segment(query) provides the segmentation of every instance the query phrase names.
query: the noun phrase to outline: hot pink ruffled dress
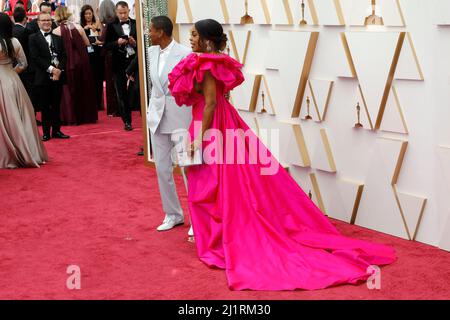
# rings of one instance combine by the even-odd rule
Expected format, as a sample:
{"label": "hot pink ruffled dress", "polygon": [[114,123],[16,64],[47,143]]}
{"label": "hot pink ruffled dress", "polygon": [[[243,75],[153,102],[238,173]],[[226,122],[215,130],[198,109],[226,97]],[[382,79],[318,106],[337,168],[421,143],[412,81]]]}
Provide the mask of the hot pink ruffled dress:
{"label": "hot pink ruffled dress", "polygon": [[[391,247],[349,238],[341,235],[328,219],[264,147],[259,147],[270,156],[277,168],[276,174],[263,175],[261,169],[270,166],[259,162],[250,162],[250,141],[258,140],[234,108],[223,96],[245,80],[241,71],[242,64],[224,54],[198,54],[193,53],[178,64],[169,76],[169,87],[178,105],[193,105],[193,121],[189,132],[194,135],[194,121],[201,121],[205,102],[204,97],[195,90],[195,83],[201,83],[206,72],[210,72],[216,81],[217,93],[217,103],[211,127],[223,134],[223,140],[215,138],[203,143],[203,150],[211,149],[212,144],[223,145],[223,159],[230,150],[230,143],[225,138],[227,129],[241,129],[247,133],[247,137],[240,140],[245,142],[245,163],[206,164],[190,167],[188,171],[188,199],[199,259],[211,267],[217,267],[226,270],[229,288],[233,290],[290,290],[299,289],[314,290],[347,283],[354,284],[366,280],[371,275],[367,268],[372,265],[382,266],[392,263],[396,260],[395,252]],[[230,158],[238,159],[237,153]]]}

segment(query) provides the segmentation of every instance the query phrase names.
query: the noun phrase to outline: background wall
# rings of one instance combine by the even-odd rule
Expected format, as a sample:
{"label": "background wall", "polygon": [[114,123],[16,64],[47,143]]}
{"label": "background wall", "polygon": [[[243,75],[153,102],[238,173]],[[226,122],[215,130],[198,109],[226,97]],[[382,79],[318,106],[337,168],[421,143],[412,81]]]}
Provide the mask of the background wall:
{"label": "background wall", "polygon": [[[277,153],[280,161],[307,193],[311,190],[312,198],[324,212],[331,217],[404,238],[422,242],[450,251],[450,107],[450,0],[377,0],[378,12],[384,18],[384,26],[363,27],[365,18],[370,12],[370,0],[306,0],[305,18],[309,25],[300,26],[301,9],[299,0],[249,0],[249,13],[254,19],[254,24],[241,25],[240,20],[244,13],[244,0],[176,0],[180,41],[189,46],[189,32],[193,21],[205,18],[214,18],[222,23],[231,40],[227,52],[243,63],[246,82],[232,93],[233,102],[249,125],[256,131],[268,128],[279,128],[282,142]],[[359,103],[362,128],[353,127],[357,121],[357,103]],[[308,101],[312,120],[304,120],[308,112]],[[265,113],[261,113],[263,90]]]}

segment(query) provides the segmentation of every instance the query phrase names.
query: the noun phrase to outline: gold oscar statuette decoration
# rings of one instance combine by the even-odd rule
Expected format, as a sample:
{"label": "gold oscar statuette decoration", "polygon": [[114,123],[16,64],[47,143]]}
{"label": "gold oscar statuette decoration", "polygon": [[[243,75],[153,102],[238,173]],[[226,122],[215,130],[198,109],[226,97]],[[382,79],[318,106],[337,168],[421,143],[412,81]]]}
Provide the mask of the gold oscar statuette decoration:
{"label": "gold oscar statuette decoration", "polygon": [[361,108],[359,102],[358,102],[356,107],[357,111],[357,121],[359,121],[355,124],[355,128],[363,128],[363,126],[360,121],[360,114]]}
{"label": "gold oscar statuette decoration", "polygon": [[376,15],[376,10],[377,6],[376,4],[376,0],[371,0],[371,7],[372,12],[371,15],[367,16],[365,19],[364,25],[366,26],[371,25],[384,25],[383,18],[380,16]]}
{"label": "gold oscar statuette decoration", "polygon": [[305,5],[304,0],[302,0],[301,4],[302,20],[300,21],[300,25],[305,26],[303,25],[307,25],[307,21],[305,19]]}
{"label": "gold oscar statuette decoration", "polygon": [[307,114],[304,119],[305,120],[312,120],[312,118],[310,114],[310,100],[309,95],[306,100],[307,106]]}
{"label": "gold oscar statuette decoration", "polygon": [[245,15],[241,17],[241,24],[254,24],[254,21],[252,17],[248,14],[248,0],[245,0]]}
{"label": "gold oscar statuette decoration", "polygon": [[265,94],[263,90],[261,94],[262,100],[262,108],[261,113],[265,113],[267,112],[265,108]]}

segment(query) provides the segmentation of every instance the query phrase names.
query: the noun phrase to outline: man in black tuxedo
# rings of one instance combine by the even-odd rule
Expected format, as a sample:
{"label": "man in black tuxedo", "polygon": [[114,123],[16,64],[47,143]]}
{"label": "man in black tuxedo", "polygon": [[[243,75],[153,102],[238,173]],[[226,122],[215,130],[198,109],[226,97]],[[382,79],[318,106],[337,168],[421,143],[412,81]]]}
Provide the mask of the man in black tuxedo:
{"label": "man in black tuxedo", "polygon": [[[33,34],[39,32],[40,30],[38,23],[38,19],[36,18],[29,22],[26,27],[29,33],[29,34]],[[39,9],[40,7],[40,13],[47,13],[51,15],[52,10],[52,6],[50,2],[45,1],[40,4]],[[56,22],[52,19],[51,30],[58,28]]]}
{"label": "man in black tuxedo", "polygon": [[131,107],[128,94],[126,69],[136,56],[137,55],[136,30],[136,21],[128,17],[130,10],[127,3],[124,1],[119,1],[116,5],[116,11],[117,19],[112,23],[107,26],[105,41],[105,48],[112,51],[113,66],[113,70],[116,93],[118,98],[119,110],[123,121],[125,125],[125,130],[130,131],[132,130],[132,126]]}
{"label": "man in black tuxedo", "polygon": [[[26,27],[27,23],[27,18],[26,13],[24,8],[20,7],[16,7],[13,12],[13,16],[15,23],[13,27],[13,37],[18,39],[24,51],[26,57],[29,62],[30,60],[28,43],[30,34]],[[35,112],[40,111],[38,107],[38,101],[33,92],[34,74],[32,67],[29,65],[27,69],[19,75],[26,90],[33,104]]]}
{"label": "man in black tuxedo", "polygon": [[[30,36],[29,41],[30,60],[35,72],[34,88],[39,96],[39,104],[42,110],[43,141],[47,141],[52,138],[66,139],[70,137],[60,132],[60,107],[63,81],[65,77],[66,54],[61,37],[52,34],[52,30],[51,26],[52,22],[51,15],[47,13],[40,13],[37,19],[40,29],[40,31]],[[51,136],[49,130],[52,129]]]}

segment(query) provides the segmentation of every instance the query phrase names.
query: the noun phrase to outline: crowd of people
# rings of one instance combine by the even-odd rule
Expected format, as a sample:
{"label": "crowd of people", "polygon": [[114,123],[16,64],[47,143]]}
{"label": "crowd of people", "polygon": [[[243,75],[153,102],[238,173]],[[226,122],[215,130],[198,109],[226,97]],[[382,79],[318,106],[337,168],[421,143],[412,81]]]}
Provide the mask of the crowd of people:
{"label": "crowd of people", "polygon": [[[136,21],[130,18],[130,9],[127,2],[121,0],[115,4],[110,0],[103,0],[99,7],[94,9],[91,5],[84,5],[79,12],[79,23],[74,22],[73,13],[64,5],[64,1],[15,1],[9,0],[0,4],[9,14],[0,12],[0,96],[7,97],[0,102],[0,168],[35,167],[46,162],[48,158],[41,140],[45,142],[51,139],[66,139],[71,138],[61,130],[61,126],[97,123],[99,110],[106,109],[107,115],[122,118],[125,130],[133,131],[131,110],[140,110],[138,84],[136,84],[137,60]],[[37,127],[42,125],[42,138]],[[34,18],[30,18],[28,11],[33,11]],[[23,114],[32,115],[24,118]]]}
{"label": "crowd of people", "polygon": [[[211,19],[197,21],[191,30],[189,49],[173,39],[173,23],[167,16],[152,17],[149,34],[152,45],[148,51],[152,87],[147,115],[157,173],[164,220],[156,229],[162,233],[184,224],[184,214],[177,193],[173,176],[173,159],[171,153],[177,145],[172,136],[181,131],[191,138],[181,151],[192,157],[200,150],[201,161],[188,167],[187,175],[189,212],[192,223],[189,235],[194,236],[198,256],[207,266],[225,269],[229,288],[233,290],[315,290],[347,283],[355,284],[371,277],[370,267],[392,264],[397,258],[392,247],[350,238],[342,235],[270,153],[248,126],[228,99],[229,92],[244,81],[241,64],[223,52],[228,40],[221,24]],[[88,123],[96,121],[102,79],[98,56],[104,54],[106,62],[103,69],[106,81],[115,91],[117,110],[122,118],[125,130],[132,130],[130,100],[130,81],[137,71],[136,22],[129,17],[128,3],[119,1],[114,8],[100,8],[98,24],[93,7],[83,7],[79,26],[70,20],[71,13],[63,5],[57,8],[52,19],[50,2],[41,3],[38,18],[27,25],[24,8],[16,7],[13,12],[16,28],[8,15],[0,13],[0,167],[38,166],[48,159],[42,140],[70,138],[59,130],[62,123]],[[33,107],[42,111],[43,138],[39,138]],[[231,139],[220,139],[230,133],[238,133]],[[256,150],[245,140],[258,142]],[[20,29],[25,35],[25,42],[16,31]],[[276,169],[265,174],[268,165]],[[269,162],[261,160],[261,155],[267,155]],[[37,28],[28,35],[25,30]]]}

